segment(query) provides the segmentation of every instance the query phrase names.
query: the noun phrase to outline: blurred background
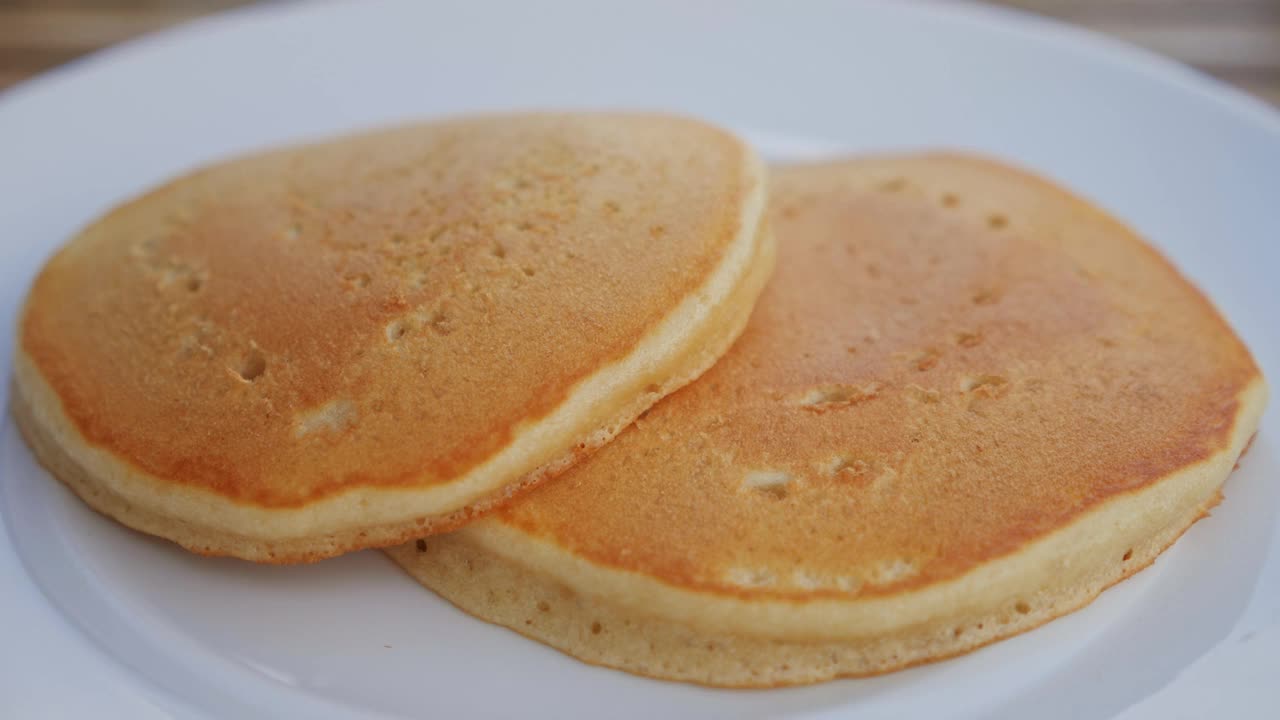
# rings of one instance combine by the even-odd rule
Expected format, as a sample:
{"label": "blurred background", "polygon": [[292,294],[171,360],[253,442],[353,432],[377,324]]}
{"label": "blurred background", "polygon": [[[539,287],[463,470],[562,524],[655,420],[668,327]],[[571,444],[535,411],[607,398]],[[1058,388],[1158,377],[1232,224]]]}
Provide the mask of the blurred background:
{"label": "blurred background", "polygon": [[[999,0],[993,3],[1054,17],[1124,39],[1185,62],[1276,105],[1280,105],[1280,0]],[[35,74],[111,44],[218,11],[251,4],[256,0],[0,0],[0,91]]]}

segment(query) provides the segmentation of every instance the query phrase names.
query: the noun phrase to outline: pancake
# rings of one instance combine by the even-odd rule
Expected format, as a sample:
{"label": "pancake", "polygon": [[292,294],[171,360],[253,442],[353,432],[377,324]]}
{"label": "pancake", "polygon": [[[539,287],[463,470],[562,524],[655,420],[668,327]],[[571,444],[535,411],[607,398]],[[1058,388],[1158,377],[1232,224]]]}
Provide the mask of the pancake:
{"label": "pancake", "polygon": [[1249,353],[1210,304],[1170,264],[1116,220],[1043,180],[980,158],[937,154],[872,158],[780,169],[771,178],[774,226],[780,242],[777,269],[740,340],[708,374],[655,406],[616,440],[554,482],[458,531],[387,551],[414,577],[464,610],[591,662],[655,677],[720,686],[776,686],[879,673],[955,655],[1042,624],[1090,602],[1101,590],[1143,568],[1220,499],[1220,487],[1257,426],[1267,389]]}
{"label": "pancake", "polygon": [[194,552],[278,563],[312,560],[446,530],[559,471],[605,442],[651,404],[709,367],[739,334],[772,267],[772,240],[765,224],[764,169],[751,149],[726,131],[690,119],[642,114],[536,114],[464,118],[382,131],[238,159],[193,173],[122,206],[88,227],[52,258],[35,281],[20,319],[13,412],[41,461],[89,505],[129,526],[176,542]]}

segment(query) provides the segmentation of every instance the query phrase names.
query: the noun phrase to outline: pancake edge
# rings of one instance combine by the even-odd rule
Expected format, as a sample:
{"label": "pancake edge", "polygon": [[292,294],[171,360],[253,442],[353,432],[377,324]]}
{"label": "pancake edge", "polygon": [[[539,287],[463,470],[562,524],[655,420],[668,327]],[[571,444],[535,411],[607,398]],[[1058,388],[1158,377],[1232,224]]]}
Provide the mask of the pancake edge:
{"label": "pancake edge", "polygon": [[558,406],[542,418],[520,424],[507,446],[456,479],[423,488],[370,486],[354,488],[296,508],[269,508],[227,498],[213,491],[157,478],[87,440],[66,413],[60,399],[22,346],[23,311],[15,352],[11,413],[39,462],[95,510],[136,530],[170,540],[197,554],[280,564],[316,561],[360,549],[393,545],[422,536],[449,531],[563,471],[610,440],[658,400],[694,380],[713,365],[740,335],[772,271],[776,247],[767,215],[766,168],[754,151],[744,144],[743,199],[736,236],[725,249],[717,266],[638,342],[632,352],[579,381]]}
{"label": "pancake edge", "polygon": [[955,656],[1031,629],[1087,605],[1105,589],[1143,569],[1222,499],[1221,486],[1256,431],[1269,390],[1259,375],[1238,396],[1237,411],[1227,446],[1197,463],[1140,488],[1115,495],[1052,532],[947,581],[898,594],[839,600],[824,598],[749,601],[740,596],[694,591],[669,585],[649,576],[597,565],[489,518],[450,534],[385,550],[389,556],[416,580],[471,615],[507,627],[583,661],[651,677],[719,687],[776,687],[879,674]]}

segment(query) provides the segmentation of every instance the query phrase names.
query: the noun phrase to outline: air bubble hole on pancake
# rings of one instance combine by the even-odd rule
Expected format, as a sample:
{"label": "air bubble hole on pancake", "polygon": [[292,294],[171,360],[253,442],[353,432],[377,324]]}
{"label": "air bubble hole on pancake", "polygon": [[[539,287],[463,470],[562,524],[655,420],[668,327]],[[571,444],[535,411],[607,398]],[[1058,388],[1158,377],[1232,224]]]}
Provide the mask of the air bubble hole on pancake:
{"label": "air bubble hole on pancake", "polygon": [[798,399],[797,404],[805,409],[817,412],[823,412],[834,409],[851,406],[874,399],[878,396],[881,389],[881,384],[875,381],[859,386],[844,384],[829,384],[809,389]]}
{"label": "air bubble hole on pancake", "polygon": [[266,370],[267,365],[265,356],[260,349],[254,345],[245,355],[242,361],[236,371],[240,378],[247,382],[252,382],[258,379]]}

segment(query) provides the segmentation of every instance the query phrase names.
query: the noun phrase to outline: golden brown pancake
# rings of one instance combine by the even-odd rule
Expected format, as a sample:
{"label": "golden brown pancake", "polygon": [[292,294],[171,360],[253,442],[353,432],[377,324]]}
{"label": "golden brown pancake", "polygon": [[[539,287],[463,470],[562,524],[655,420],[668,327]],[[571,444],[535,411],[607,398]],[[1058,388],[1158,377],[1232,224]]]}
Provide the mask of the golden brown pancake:
{"label": "golden brown pancake", "polygon": [[986,160],[953,154],[875,158],[783,169],[773,175],[773,216],[779,244],[777,269],[741,339],[710,372],[656,406],[613,442],[557,480],[460,531],[388,550],[413,576],[466,611],[552,645],[582,660],[660,678],[726,686],[775,686],[884,672],[961,653],[1029,629],[1090,602],[1101,590],[1144,567],[1219,500],[1219,488],[1256,427],[1267,390],[1251,355],[1209,303],[1170,264],[1116,220],[1045,181]]}
{"label": "golden brown pancake", "polygon": [[472,117],[383,131],[238,159],[183,177],[111,212],[65,246],[38,275],[22,314],[16,362],[15,416],[42,462],[94,508],[134,528],[175,541],[192,551],[272,562],[309,561],[364,547],[385,545],[448,529],[563,469],[612,437],[652,403],[705,370],[739,334],[772,266],[772,239],[764,225],[764,172],[753,152],[733,135],[694,120],[637,113]]}

